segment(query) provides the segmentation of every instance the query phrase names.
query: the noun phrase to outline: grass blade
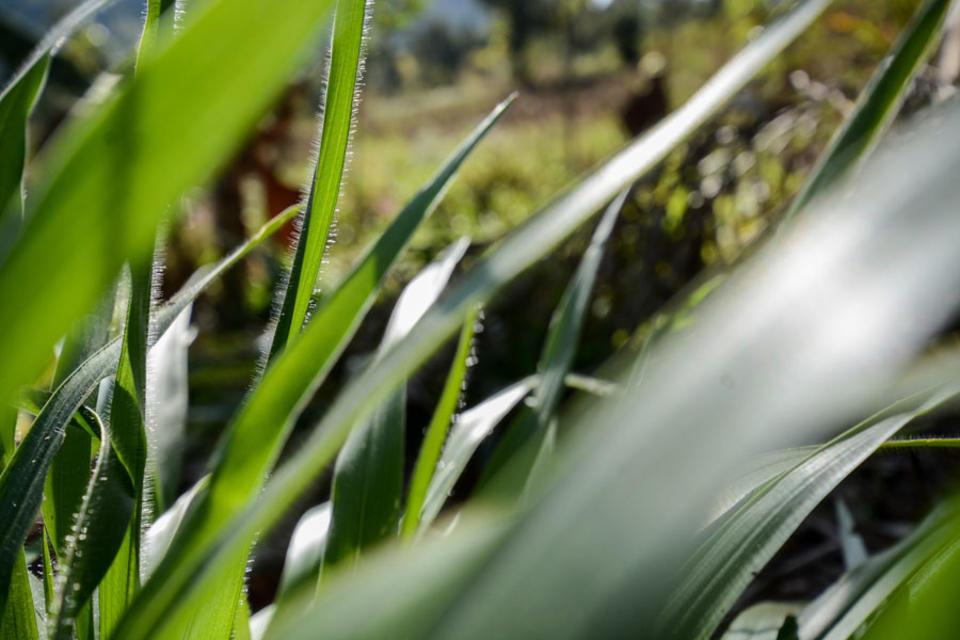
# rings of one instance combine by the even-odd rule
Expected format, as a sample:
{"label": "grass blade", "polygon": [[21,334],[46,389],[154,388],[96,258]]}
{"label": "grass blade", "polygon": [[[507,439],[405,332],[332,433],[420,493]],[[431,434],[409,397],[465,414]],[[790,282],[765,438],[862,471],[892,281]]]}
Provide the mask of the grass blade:
{"label": "grass blade", "polygon": [[[46,402],[34,423],[0,475],[0,597],[4,592],[15,563],[15,555],[23,543],[43,498],[43,482],[54,456],[60,448],[69,420],[102,380],[114,373],[120,351],[119,337],[98,350],[67,376]],[[176,318],[203,290],[295,215],[297,208],[292,207],[271,220],[246,242],[211,268],[201,270],[157,312],[157,333],[162,336]]]}
{"label": "grass blade", "polygon": [[[170,573],[147,594],[148,583],[131,613],[129,628],[145,634],[163,620],[175,602],[212,587],[221,573],[246,554],[246,549],[253,536],[274,524],[323,468],[331,462],[354,424],[368,415],[370,406],[382,400],[412,371],[455,332],[475,306],[552,249],[600,207],[659,160],[710,116],[760,69],[804,30],[827,4],[825,0],[802,3],[794,12],[759,36],[707,84],[691,101],[666,121],[612,159],[575,188],[534,217],[502,243],[455,287],[438,301],[404,341],[388,353],[376,368],[369,368],[344,390],[300,451],[275,474],[258,501],[228,528],[222,523],[215,535],[170,562]],[[231,513],[222,514],[221,521],[231,520],[242,508],[242,501],[231,500]],[[298,342],[302,345],[312,332],[308,329]],[[285,412],[272,410],[265,418]],[[284,380],[298,379],[293,371]],[[284,361],[280,357],[274,368]]]}
{"label": "grass blade", "polygon": [[[177,547],[158,569],[126,616],[122,630],[132,637],[146,636],[157,631],[159,623],[170,620],[171,611],[188,603],[186,585],[196,584],[192,567],[205,555],[201,551],[224,531],[229,521],[259,489],[296,417],[307,400],[327,374],[373,302],[387,272],[423,219],[433,210],[462,163],[504,112],[513,99],[507,99],[486,118],[438,173],[404,208],[338,288],[321,303],[309,327],[297,341],[296,348],[287,349],[270,366],[255,391],[235,417],[227,432],[223,454],[217,465],[205,504],[196,510]],[[225,574],[241,575],[253,536],[253,531],[219,570]],[[261,425],[283,423],[277,430],[264,430]]]}
{"label": "grass blade", "polygon": [[418,455],[411,481],[401,528],[401,535],[408,539],[415,535],[420,526],[421,514],[428,490],[436,470],[448,432],[458,407],[465,382],[470,354],[476,329],[476,313],[468,315],[461,332],[451,368],[449,372],[439,401],[429,424]]}
{"label": "grass blade", "polygon": [[[354,428],[336,460],[331,493],[332,519],[323,562],[324,570],[343,562],[354,567],[363,551],[397,534],[404,486],[404,446],[406,434],[406,387],[401,386],[381,405],[367,421]],[[469,240],[462,239],[449,247],[431,264],[424,269],[407,285],[394,308],[378,353],[383,354],[405,336],[440,295],[469,245]]]}
{"label": "grass blade", "polygon": [[449,438],[437,467],[437,471],[430,484],[420,517],[420,530],[422,531],[434,521],[477,448],[510,411],[530,393],[537,381],[534,377],[510,386],[460,415],[453,427]]}
{"label": "grass blade", "polygon": [[4,602],[0,602],[0,640],[34,640],[38,638],[38,630],[35,609],[34,596],[29,581],[29,574],[23,549],[21,547],[16,555],[8,593]]}
{"label": "grass blade", "polygon": [[318,155],[300,226],[300,231],[293,262],[282,300],[269,357],[274,359],[300,332],[305,322],[325,252],[330,241],[330,234],[345,173],[353,119],[360,97],[364,31],[373,3],[366,0],[337,0],[332,36],[330,64],[320,124]]}
{"label": "grass blade", "polygon": [[942,27],[953,0],[926,0],[910,23],[901,34],[886,60],[881,63],[878,70],[861,93],[853,110],[833,138],[784,216],[784,221],[789,221],[815,197],[824,193],[849,171],[853,169],[870,154],[897,114],[917,72],[929,57],[942,34]]}
{"label": "grass blade", "polygon": [[[114,279],[125,261],[149,254],[154,230],[170,204],[186,189],[208,178],[239,144],[242,138],[278,94],[309,44],[318,37],[331,0],[305,3],[294,0],[215,0],[200,4],[177,38],[162,45],[157,53],[141,61],[135,78],[94,112],[72,119],[38,159],[28,220],[17,243],[0,258],[0,298],[20,312],[0,316],[0,350],[11,363],[0,372],[0,397],[10,397],[17,386],[29,382],[45,361],[49,349],[77,318],[90,309]],[[45,295],[36,297],[23,282],[43,284]]]}
{"label": "grass blade", "polygon": [[307,511],[301,518],[295,528],[287,551],[276,602],[282,607],[286,596],[298,585],[309,583],[311,586],[316,583],[316,578],[321,567],[330,529],[332,513],[332,506],[329,501]]}
{"label": "grass blade", "polygon": [[722,520],[718,529],[704,543],[689,563],[689,571],[662,617],[661,633],[666,637],[705,639],[711,637],[721,621],[756,574],[770,559],[820,501],[887,440],[917,418],[928,413],[955,396],[956,390],[937,393],[918,407],[910,408],[915,399],[899,404],[858,426],[809,455],[804,461],[758,490],[734,513]]}
{"label": "grass blade", "polygon": [[[488,481],[496,484],[496,491],[514,496],[520,493],[527,484],[537,460],[544,460],[542,454],[549,439],[550,425],[565,386],[564,380],[571,368],[579,341],[585,314],[607,243],[619,214],[630,193],[629,187],[623,191],[609,204],[594,233],[574,276],[564,292],[560,302],[552,315],[545,343],[538,364],[540,383],[534,394],[532,407],[523,409],[524,414],[515,421],[493,455],[483,475]],[[509,464],[509,479],[505,476],[492,480]]]}

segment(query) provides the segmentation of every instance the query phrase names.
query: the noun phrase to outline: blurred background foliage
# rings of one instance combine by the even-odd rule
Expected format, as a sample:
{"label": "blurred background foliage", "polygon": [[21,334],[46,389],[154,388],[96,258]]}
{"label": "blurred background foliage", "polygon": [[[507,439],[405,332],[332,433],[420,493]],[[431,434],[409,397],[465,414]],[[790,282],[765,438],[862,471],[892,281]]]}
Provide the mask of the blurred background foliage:
{"label": "blurred background foliage", "polygon": [[[462,235],[471,237],[474,257],[554,194],[684,101],[761,27],[791,3],[747,0],[377,0],[369,34],[364,96],[358,114],[347,185],[340,202],[336,237],[322,279],[334,283],[479,118],[508,93],[519,89],[519,100],[505,120],[471,158],[437,212],[416,237],[382,300],[352,345],[343,369],[375,349],[400,286],[443,247]],[[575,368],[591,373],[617,348],[633,340],[637,345],[654,326],[654,313],[702,273],[735,262],[770,226],[794,193],[839,122],[918,4],[917,0],[840,0],[725,111],[633,189],[604,259]],[[324,68],[310,65],[217,181],[184,200],[185,213],[168,229],[164,293],[175,291],[196,267],[223,255],[263,222],[296,201],[307,178]],[[196,341],[191,349],[189,450],[181,490],[196,480],[218,433],[245,393],[256,366],[258,337],[270,317],[271,295],[288,255],[292,227],[222,280],[195,306]],[[587,228],[550,259],[524,275],[485,311],[467,394],[468,405],[535,370],[548,320],[589,238]],[[70,42],[58,59],[33,124],[33,145],[41,145],[57,122],[112,81],[109,71],[124,68],[140,27],[140,2],[120,0]],[[6,0],[0,7],[0,78],[9,75],[43,31],[74,4],[66,0]],[[825,527],[813,524],[791,543],[750,598],[771,587],[781,596],[804,595],[820,586],[777,579],[785,564],[816,552]],[[426,426],[444,376],[447,353],[409,385],[409,422]],[[269,601],[286,545],[263,545],[250,587],[252,603]],[[881,462],[864,466],[850,492],[871,497],[889,489],[894,497],[893,472]],[[926,508],[913,499],[884,501],[885,524],[917,518]],[[907,115],[945,85],[925,71],[907,103]],[[326,385],[305,420],[320,411],[335,385]]]}

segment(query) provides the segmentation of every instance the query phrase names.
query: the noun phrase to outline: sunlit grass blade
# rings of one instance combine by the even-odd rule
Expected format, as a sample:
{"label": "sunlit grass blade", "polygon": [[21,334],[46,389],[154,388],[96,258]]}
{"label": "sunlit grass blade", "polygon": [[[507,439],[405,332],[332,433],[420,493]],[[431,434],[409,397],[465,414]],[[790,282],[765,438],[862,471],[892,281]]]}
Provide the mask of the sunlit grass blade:
{"label": "sunlit grass blade", "polygon": [[751,606],[738,614],[724,634],[720,636],[720,640],[767,640],[794,639],[796,626],[795,615],[802,605],[794,603],[762,602]]}
{"label": "sunlit grass blade", "polygon": [[853,110],[836,133],[784,215],[784,220],[790,220],[814,198],[824,193],[849,171],[854,168],[868,156],[896,116],[917,72],[926,61],[941,37],[944,20],[952,4],[952,0],[926,0],[910,23],[901,34],[893,48],[862,92]]}
{"label": "sunlit grass blade", "polygon": [[[241,520],[232,520],[242,509],[242,500],[231,500],[232,513],[218,515],[221,520],[231,519],[232,525],[221,524],[216,533],[186,553],[171,556],[167,575],[152,588],[148,583],[130,614],[129,630],[145,635],[164,619],[175,602],[211,588],[222,573],[244,556],[252,536],[273,526],[297,497],[334,457],[354,424],[368,416],[370,410],[460,327],[473,308],[553,248],[633,180],[646,171],[713,114],[757,72],[803,31],[828,3],[824,0],[803,3],[783,20],[760,35],[714,77],[689,103],[648,134],[634,143],[509,236],[433,306],[405,340],[387,353],[377,367],[368,368],[345,388],[311,436],[288,463],[278,470],[256,502],[247,508]],[[274,420],[286,411],[270,411],[264,420]],[[294,371],[281,376],[287,381],[299,378]],[[297,344],[302,345],[311,333],[309,328]],[[245,451],[258,451],[258,444],[252,444]],[[272,369],[277,370],[284,359],[280,357]],[[269,370],[260,390],[270,378]]]}
{"label": "sunlit grass blade", "polygon": [[[0,598],[14,565],[14,557],[27,535],[34,516],[42,501],[43,482],[50,465],[64,438],[68,422],[100,382],[114,372],[120,352],[119,337],[98,350],[67,376],[46,402],[24,440],[16,450],[0,478]],[[298,207],[292,207],[268,222],[246,242],[210,268],[203,268],[169,301],[158,309],[156,324],[157,334],[162,336],[180,313],[207,287],[295,215]]]}
{"label": "sunlit grass blade", "polygon": [[291,269],[282,297],[269,358],[274,359],[300,332],[307,316],[325,252],[331,239],[330,234],[345,173],[353,119],[359,100],[365,23],[374,3],[367,0],[337,0],[331,46],[329,71],[320,121],[318,152],[300,226],[300,232]]}
{"label": "sunlit grass blade", "polygon": [[894,406],[821,447],[796,466],[759,488],[734,512],[724,517],[689,562],[686,576],[663,615],[660,633],[665,637],[708,639],[752,579],[786,541],[807,515],[848,475],[890,438],[916,419],[956,396],[956,390],[937,392],[917,407],[915,398]]}
{"label": "sunlit grass blade", "polygon": [[464,386],[476,328],[476,314],[469,314],[461,331],[453,361],[438,402],[425,434],[416,462],[407,495],[407,499],[401,529],[401,535],[408,539],[415,535],[419,528],[424,501],[437,467],[448,432],[459,405]]}
{"label": "sunlit grass blade", "polygon": [[[0,350],[9,363],[0,373],[0,398],[9,398],[17,386],[29,382],[47,359],[51,347],[76,319],[92,307],[128,259],[141,259],[151,251],[154,228],[181,192],[205,180],[236,150],[246,133],[276,97],[299,64],[303,53],[321,32],[331,0],[305,3],[294,0],[214,0],[197,5],[178,36],[139,64],[136,77],[97,109],[77,117],[47,146],[31,172],[38,178],[32,188],[25,227],[14,247],[0,258],[0,298],[19,313],[0,315]],[[23,283],[39,283],[45,295],[38,296]]]}
{"label": "sunlit grass blade", "polygon": [[308,582],[315,585],[317,573],[320,569],[329,535],[332,515],[332,506],[330,502],[326,502],[309,510],[302,516],[295,529],[289,544],[276,600],[281,603],[286,595],[296,586]]}
{"label": "sunlit grass blade", "polygon": [[[379,406],[369,419],[355,427],[337,457],[331,491],[332,515],[329,536],[325,546],[323,565],[324,571],[343,562],[354,567],[365,550],[398,534],[403,495],[406,428],[406,386],[400,386]],[[386,329],[377,357],[370,366],[377,366],[377,358],[403,339],[440,295],[469,246],[468,239],[462,239],[449,247],[410,282],[399,297]]]}
{"label": "sunlit grass blade", "polygon": [[504,477],[497,480],[497,492],[518,495],[528,483],[535,464],[544,458],[542,454],[550,435],[550,425],[565,386],[564,380],[572,365],[580,339],[584,318],[607,242],[613,230],[618,216],[630,193],[629,187],[623,191],[609,204],[594,233],[576,272],[564,292],[560,302],[552,315],[546,339],[538,364],[540,383],[534,393],[532,406],[523,410],[525,414],[513,422],[510,429],[493,455],[484,475],[489,479],[509,465],[509,479]]}
{"label": "sunlit grass blade", "polygon": [[491,434],[494,429],[531,391],[540,380],[531,378],[510,386],[461,414],[456,420],[437,466],[437,470],[431,481],[420,515],[420,530],[422,531],[435,520],[465,468],[482,441]]}
{"label": "sunlit grass blade", "polygon": [[[512,102],[511,98],[499,105],[474,131],[460,148],[399,214],[340,285],[320,303],[312,322],[297,341],[296,348],[287,349],[271,365],[228,429],[207,497],[195,512],[171,553],[134,603],[124,621],[123,632],[137,637],[157,632],[159,623],[171,621],[171,611],[189,603],[187,585],[197,585],[192,567],[204,557],[203,549],[224,532],[230,520],[260,488],[296,418],[309,398],[328,373],[374,301],[387,272],[422,221],[435,207],[460,166]],[[242,576],[253,531],[219,569],[225,575]],[[225,590],[220,582],[213,593],[222,594]],[[264,430],[262,424],[276,424],[276,429]]]}

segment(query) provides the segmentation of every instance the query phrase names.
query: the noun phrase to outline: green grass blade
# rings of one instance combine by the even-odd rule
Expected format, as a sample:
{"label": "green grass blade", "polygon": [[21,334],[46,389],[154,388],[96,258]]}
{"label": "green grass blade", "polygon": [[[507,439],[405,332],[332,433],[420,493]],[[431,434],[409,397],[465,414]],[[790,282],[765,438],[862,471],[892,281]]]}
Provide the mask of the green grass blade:
{"label": "green grass blade", "polygon": [[10,581],[9,592],[6,596],[5,601],[0,602],[0,640],[34,640],[38,638],[38,630],[35,609],[34,596],[29,581],[29,575],[24,552],[21,547],[16,554],[13,572]]}
{"label": "green grass blade", "polygon": [[459,405],[464,386],[476,328],[476,312],[467,316],[460,334],[452,365],[449,372],[439,401],[429,424],[418,455],[408,491],[406,505],[401,528],[401,536],[410,540],[419,529],[424,501],[437,468],[447,435]]}
{"label": "green grass blade", "polygon": [[900,36],[890,53],[861,93],[853,110],[833,138],[784,216],[784,221],[790,220],[814,198],[824,193],[849,171],[857,166],[874,148],[897,114],[916,74],[934,49],[942,34],[942,27],[953,0],[927,0]]}
{"label": "green grass blade", "polygon": [[537,382],[536,378],[530,378],[510,386],[460,415],[454,424],[426,496],[420,516],[420,530],[422,531],[435,520],[465,468],[482,441],[491,434],[494,429],[531,391]]}
{"label": "green grass blade", "polygon": [[152,408],[153,415],[148,418],[148,474],[151,483],[155,516],[162,514],[175,499],[181,471],[189,399],[188,373],[188,351],[192,338],[190,319],[192,306],[188,306],[150,350],[148,363],[147,406]]}
{"label": "green grass blade", "polygon": [[274,358],[298,336],[304,325],[327,247],[345,172],[354,114],[359,101],[365,23],[373,4],[367,0],[337,0],[332,38],[330,65],[320,123],[318,154],[305,207],[293,262],[282,300],[269,357]]}
{"label": "green grass blade", "polygon": [[77,619],[84,607],[88,605],[95,589],[101,586],[100,597],[114,598],[114,593],[104,593],[101,581],[110,569],[127,533],[127,523],[131,520],[136,504],[135,488],[129,472],[117,455],[113,441],[113,435],[102,421],[99,425],[101,436],[98,457],[84,495],[67,547],[60,557],[56,604],[51,610],[51,620],[48,632],[51,637],[64,640],[74,637]]}
{"label": "green grass blade", "polygon": [[314,585],[319,571],[321,567],[330,529],[332,510],[331,502],[326,502],[307,511],[301,518],[295,528],[288,547],[276,601],[279,606],[283,606],[285,598],[299,585],[307,584]]}
{"label": "green grass blade", "polygon": [[[114,373],[120,352],[119,337],[98,350],[67,376],[46,402],[24,440],[15,451],[0,477],[0,596],[13,569],[16,551],[24,542],[35,514],[41,503],[44,477],[65,436],[67,424],[86,398],[92,393],[100,381]],[[208,286],[294,216],[298,208],[292,207],[268,222],[250,239],[212,267],[202,269],[169,301],[157,310],[157,334],[162,336],[180,313]]]}
{"label": "green grass blade", "polygon": [[[0,350],[11,363],[0,372],[0,397],[10,397],[17,386],[28,382],[39,371],[52,345],[78,317],[90,309],[116,276],[125,261],[147,256],[156,225],[181,192],[205,180],[229,157],[295,71],[310,43],[320,34],[331,0],[304,3],[297,0],[212,0],[199,5],[177,37],[140,63],[136,77],[95,111],[72,120],[40,156],[32,175],[38,176],[23,232],[14,247],[0,258],[0,297],[19,313],[0,315]],[[36,297],[24,282],[43,286],[45,295]]]}
{"label": "green grass blade", "polygon": [[664,637],[708,639],[752,579],[786,541],[807,515],[848,475],[890,438],[916,419],[955,397],[957,391],[939,392],[918,407],[903,410],[895,406],[820,448],[801,463],[757,491],[736,512],[723,519],[721,526],[708,538],[690,561],[687,575],[664,613],[661,630]]}
{"label": "green grass blade", "polygon": [[[370,410],[457,330],[471,310],[527,267],[546,254],[617,193],[652,166],[720,108],[743,85],[806,28],[827,4],[825,0],[803,3],[785,19],[764,32],[725,67],[692,100],[651,133],[638,140],[512,234],[431,309],[403,342],[386,354],[377,367],[367,369],[346,388],[309,439],[290,462],[279,469],[255,505],[248,507],[242,519],[229,526],[221,522],[215,535],[170,562],[169,572],[152,589],[149,583],[131,611],[128,629],[144,635],[162,621],[177,602],[214,586],[222,572],[245,556],[251,538],[274,524],[323,468],[330,463],[356,422],[368,416]],[[242,508],[242,500],[231,500],[231,514],[218,514],[223,521],[233,519]],[[297,371],[282,375],[284,380],[297,380]],[[270,411],[264,419],[284,415],[286,411]],[[309,328],[298,341],[301,346],[311,333]],[[285,361],[281,356],[273,369]]]}
{"label": "green grass blade", "polygon": [[798,635],[802,640],[821,638],[825,640],[844,640],[853,636],[896,590],[904,585],[925,563],[954,538],[953,528],[957,513],[949,508],[940,508],[933,513],[908,536],[889,549],[869,559],[863,564],[845,574],[835,583],[800,612],[797,618],[799,628]]}
{"label": "green grass blade", "polygon": [[0,95],[0,172],[0,226],[6,239],[8,233],[15,236],[23,213],[21,182],[27,157],[28,142],[27,133],[29,117],[45,83],[50,60],[49,55],[43,55],[32,66]]}
{"label": "green grass blade", "polygon": [[152,574],[168,550],[172,541],[183,522],[189,510],[197,502],[197,498],[208,488],[209,476],[205,476],[189,490],[178,498],[168,510],[149,527],[144,536],[143,572],[147,578]]}
{"label": "green grass blade", "polygon": [[[229,521],[259,489],[297,415],[329,371],[372,304],[387,272],[420,224],[435,207],[464,160],[502,115],[513,99],[508,99],[499,105],[475,130],[432,180],[404,208],[337,289],[322,301],[309,327],[297,341],[296,348],[287,349],[268,368],[262,380],[229,426],[207,498],[179,539],[177,548],[158,569],[124,620],[123,633],[135,637],[146,636],[157,631],[159,623],[171,620],[171,611],[187,603],[185,586],[194,582],[193,570],[185,570],[203,558],[202,550],[224,531]],[[241,576],[252,534],[218,570]],[[262,424],[277,424],[277,429],[263,430]],[[219,586],[214,593],[225,591]]]}
{"label": "green grass blade", "polygon": [[[401,386],[379,407],[368,420],[354,428],[336,460],[331,494],[332,514],[329,537],[325,546],[323,570],[341,563],[354,567],[365,550],[397,535],[404,487],[404,447],[406,435],[406,387]],[[443,252],[435,261],[424,269],[407,285],[394,308],[378,353],[383,354],[404,337],[440,295],[469,245],[469,241],[461,239]]]}
{"label": "green grass blade", "polygon": [[[514,422],[494,453],[484,475],[488,482],[496,482],[496,492],[516,496],[527,485],[536,461],[545,459],[541,455],[548,440],[549,428],[565,385],[564,381],[571,368],[581,334],[584,318],[607,242],[613,230],[618,216],[630,192],[629,188],[623,191],[609,204],[596,229],[574,276],[565,290],[559,304],[552,315],[545,343],[538,364],[540,384],[534,393],[532,407],[524,410],[524,415]],[[509,464],[509,478],[503,476],[493,480]]]}

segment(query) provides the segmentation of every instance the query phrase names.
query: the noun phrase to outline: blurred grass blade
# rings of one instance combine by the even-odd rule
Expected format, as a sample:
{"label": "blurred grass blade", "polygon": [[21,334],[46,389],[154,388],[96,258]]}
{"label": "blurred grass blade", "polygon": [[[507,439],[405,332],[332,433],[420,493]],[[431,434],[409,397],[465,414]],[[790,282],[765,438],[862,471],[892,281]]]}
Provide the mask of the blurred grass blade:
{"label": "blurred grass blade", "polygon": [[[368,368],[345,388],[311,436],[289,463],[279,469],[254,505],[248,506],[242,520],[225,523],[242,510],[243,500],[230,499],[231,511],[209,519],[218,524],[209,537],[169,560],[168,574],[146,586],[131,611],[125,630],[146,634],[166,618],[172,605],[215,587],[222,573],[245,557],[250,539],[271,527],[332,459],[348,435],[352,425],[361,420],[439,346],[454,333],[474,307],[551,250],[606,202],[655,164],[713,114],[754,75],[806,28],[827,4],[827,0],[808,0],[758,37],[719,72],[690,102],[645,136],[635,142],[508,237],[432,307],[405,340],[387,353],[377,367]],[[285,384],[300,377],[292,368],[281,376]],[[265,422],[288,412],[280,410],[266,413]],[[269,371],[258,391],[263,392],[271,375]],[[311,333],[309,328],[298,341],[301,346]],[[282,372],[280,357],[272,369]],[[258,451],[256,443],[244,451]]]}
{"label": "blurred grass blade", "polygon": [[[337,457],[331,491],[332,515],[329,537],[325,546],[323,565],[324,571],[342,562],[355,566],[362,551],[398,534],[404,483],[404,475],[406,427],[406,386],[400,386],[380,405],[369,419],[355,427]],[[382,354],[405,337],[442,292],[470,243],[465,237],[449,247],[409,283],[400,296],[389,321],[378,354]],[[370,366],[377,366],[377,357]]]}
{"label": "blurred grass blade", "polygon": [[0,230],[3,234],[4,245],[16,235],[22,215],[22,201],[21,182],[28,152],[28,119],[39,97],[45,82],[50,60],[49,55],[43,55],[7,88],[0,97],[0,175]]}
{"label": "blurred grass blade", "polygon": [[721,636],[719,640],[795,640],[796,624],[795,616],[802,605],[791,603],[763,602],[751,606],[740,613],[733,621],[726,632]]}
{"label": "blurred grass blade", "polygon": [[869,559],[863,564],[843,575],[838,581],[802,610],[798,616],[798,635],[801,640],[845,640],[853,636],[883,605],[897,589],[903,587],[915,572],[954,539],[957,516],[955,509],[941,508],[932,514],[908,536],[893,547]]}
{"label": "blurred grass blade", "polygon": [[[180,34],[140,63],[136,76],[95,111],[71,120],[38,159],[33,175],[38,176],[22,235],[12,249],[0,256],[0,298],[19,313],[0,315],[0,352],[9,363],[0,372],[0,398],[9,398],[17,386],[29,382],[47,359],[50,348],[78,317],[90,309],[116,276],[125,261],[148,255],[156,225],[180,193],[209,177],[241,143],[244,135],[272,102],[301,62],[301,56],[319,34],[331,0],[304,3],[297,0],[213,0],[198,5]],[[43,286],[44,296],[34,295],[35,286]]]}
{"label": "blurred grass blade", "polygon": [[[87,397],[94,391],[101,380],[114,373],[120,351],[119,337],[98,350],[67,376],[46,402],[27,434],[0,475],[0,597],[1,599],[14,564],[15,555],[25,540],[35,514],[42,501],[44,480],[46,473],[64,438],[67,424]],[[162,336],[180,313],[212,282],[278,229],[295,214],[297,207],[292,207],[271,220],[246,242],[211,268],[204,268],[164,305],[157,310],[157,334]]]}
{"label": "blurred grass blade", "polygon": [[316,638],[428,638],[432,623],[462,588],[463,584],[479,567],[503,534],[504,528],[500,522],[479,519],[460,522],[456,536],[432,537],[413,547],[395,546],[376,551],[353,571],[338,572],[323,582],[318,593],[312,582],[294,592],[292,612],[305,612],[298,615],[275,614],[265,636],[267,640],[306,640]]}
{"label": "blurred grass blade", "polygon": [[[194,512],[173,550],[144,589],[124,620],[123,633],[138,637],[153,634],[161,622],[171,622],[171,611],[190,603],[185,585],[194,582],[193,566],[203,555],[203,549],[226,530],[229,521],[260,488],[293,424],[306,402],[328,373],[375,299],[387,272],[420,224],[435,207],[462,163],[512,102],[512,97],[502,103],[481,123],[428,184],[415,196],[371,247],[340,286],[321,302],[312,322],[297,341],[296,347],[285,350],[271,365],[226,432],[221,457],[214,472],[209,493],[201,506]],[[223,594],[226,574],[241,577],[253,536],[252,531],[218,570],[223,573],[213,594]],[[277,424],[277,429],[263,429],[262,424]]]}
{"label": "blurred grass blade", "polygon": [[[129,471],[119,459],[112,441],[113,435],[104,423],[100,422],[100,446],[96,462],[64,553],[60,556],[56,603],[51,612],[50,637],[66,640],[74,636],[76,619],[82,608],[87,605],[110,568],[126,534],[136,503],[135,489]],[[113,594],[104,594],[101,586],[100,599]]]}
{"label": "blurred grass blade", "polygon": [[313,176],[300,225],[300,232],[290,273],[284,290],[269,358],[274,359],[300,332],[305,322],[326,249],[331,240],[331,230],[345,174],[353,120],[360,97],[360,82],[363,66],[364,31],[373,3],[366,0],[337,0],[332,37],[329,69],[319,127],[318,153],[313,170]]}
{"label": "blurred grass blade", "polygon": [[434,521],[477,448],[510,411],[529,394],[537,382],[537,378],[530,378],[510,386],[460,415],[453,426],[427,493],[420,516],[420,530],[422,531]]}
{"label": "blurred grass blade", "polygon": [[957,390],[940,391],[917,407],[914,399],[900,403],[859,425],[811,454],[807,459],[753,493],[737,511],[722,519],[717,530],[712,533],[689,562],[686,576],[664,613],[661,630],[663,637],[708,639],[756,574],[762,569],[805,518],[839,483],[890,438],[918,417],[926,414],[957,395]]}
{"label": "blurred grass blade", "polygon": [[275,601],[282,604],[285,597],[298,585],[308,583],[312,585],[316,583],[316,578],[321,566],[330,529],[332,510],[331,502],[326,502],[307,511],[297,523],[288,546],[277,596]]}
{"label": "blurred grass blade", "polygon": [[450,426],[458,409],[465,382],[477,321],[477,313],[469,314],[461,331],[453,361],[442,392],[422,442],[410,483],[401,529],[402,536],[409,539],[419,530],[420,517],[430,484],[434,476]]}
{"label": "blurred grass blade", "polygon": [[[576,272],[565,290],[557,307],[552,315],[546,339],[538,364],[540,383],[534,392],[532,407],[523,409],[524,415],[515,420],[495,451],[484,471],[485,485],[489,482],[495,483],[497,492],[517,496],[527,484],[537,460],[544,460],[543,454],[549,433],[549,428],[565,385],[564,381],[571,368],[580,339],[584,318],[608,240],[614,228],[618,216],[631,191],[627,187],[610,203],[598,224]],[[509,475],[491,479],[509,467]]]}
{"label": "blurred grass blade", "polygon": [[896,116],[910,88],[913,78],[929,57],[942,35],[942,27],[953,0],[926,0],[907,27],[903,31],[886,59],[880,63],[879,68],[861,93],[853,110],[836,133],[785,214],[784,221],[790,220],[814,198],[824,193],[849,171],[857,166],[870,153]]}

